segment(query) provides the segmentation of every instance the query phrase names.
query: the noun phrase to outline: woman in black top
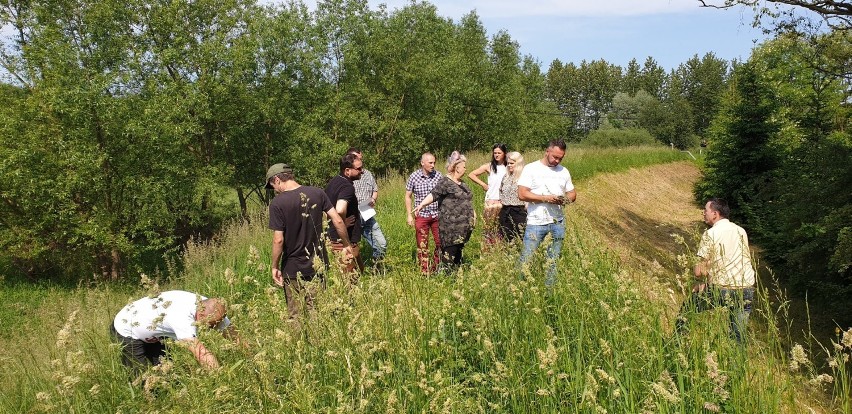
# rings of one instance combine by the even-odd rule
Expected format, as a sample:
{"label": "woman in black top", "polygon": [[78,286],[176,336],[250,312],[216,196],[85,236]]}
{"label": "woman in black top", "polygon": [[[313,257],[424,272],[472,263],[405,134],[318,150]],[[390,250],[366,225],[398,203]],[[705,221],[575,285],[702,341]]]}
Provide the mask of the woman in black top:
{"label": "woman in black top", "polygon": [[414,209],[415,215],[421,209],[435,201],[439,202],[439,234],[442,248],[441,263],[449,269],[457,268],[462,262],[462,249],[470,238],[476,218],[472,203],[472,190],[461,180],[466,170],[466,157],[455,150],[447,161],[447,175],[441,178],[430,194]]}

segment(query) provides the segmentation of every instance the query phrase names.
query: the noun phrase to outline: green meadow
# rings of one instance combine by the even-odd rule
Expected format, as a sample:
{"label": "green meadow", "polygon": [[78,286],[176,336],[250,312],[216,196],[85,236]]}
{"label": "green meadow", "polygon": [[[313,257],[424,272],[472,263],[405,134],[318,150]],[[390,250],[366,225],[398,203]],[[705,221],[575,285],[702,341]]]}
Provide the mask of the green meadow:
{"label": "green meadow", "polygon": [[[688,154],[663,148],[598,149],[569,147],[565,161],[578,187],[578,202],[568,207],[568,227],[555,288],[543,287],[543,260],[537,260],[523,276],[517,268],[518,245],[504,245],[481,251],[481,220],[465,252],[466,265],[454,274],[423,278],[415,266],[413,230],[405,224],[404,175],[382,177],[377,217],[390,243],[386,268],[366,272],[354,288],[348,289],[335,269],[329,270],[327,287],[318,297],[315,311],[299,327],[287,322],[283,293],[270,280],[271,231],[267,230],[265,212],[258,208],[249,221],[227,224],[212,242],[189,244],[177,264],[139,278],[138,284],[115,284],[95,280],[72,287],[2,279],[0,309],[0,411],[11,413],[280,413],[709,413],[851,413],[849,358],[852,347],[852,331],[840,332],[834,344],[797,346],[785,336],[784,302],[770,286],[761,286],[750,326],[751,341],[745,348],[728,338],[726,312],[708,312],[694,318],[688,335],[673,336],[674,316],[689,284],[691,253],[697,243],[699,218],[687,187],[671,190],[674,181],[688,184],[697,169]],[[130,300],[165,289],[182,289],[226,298],[230,317],[249,347],[242,349],[214,332],[202,331],[201,337],[223,365],[218,371],[204,372],[187,350],[173,345],[171,360],[133,381],[120,363],[117,346],[109,340],[107,329],[117,311]],[[641,231],[639,236],[622,234],[622,210],[637,215],[656,207],[672,208],[657,214],[686,217],[676,224],[648,219],[650,229],[670,226],[678,231]],[[474,154],[468,164],[469,171],[488,160],[485,154]],[[629,190],[656,195],[648,198],[623,197]],[[541,152],[525,152],[527,163],[541,158]],[[482,211],[482,190],[477,189],[477,211]]]}

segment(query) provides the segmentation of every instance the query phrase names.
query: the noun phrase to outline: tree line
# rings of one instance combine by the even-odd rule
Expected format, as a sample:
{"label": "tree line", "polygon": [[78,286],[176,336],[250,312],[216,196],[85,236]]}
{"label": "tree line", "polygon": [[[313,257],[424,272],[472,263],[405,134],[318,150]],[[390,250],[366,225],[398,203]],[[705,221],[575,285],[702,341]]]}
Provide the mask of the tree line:
{"label": "tree line", "polygon": [[577,142],[599,128],[646,129],[659,141],[681,147],[692,146],[705,131],[729,76],[729,64],[713,55],[696,56],[668,73],[649,56],[641,67],[634,59],[625,69],[601,60],[576,64],[554,61],[546,73],[532,56],[521,56],[518,45],[505,30],[489,36],[475,11],[455,21],[438,15],[436,7],[423,1],[390,12],[382,6],[372,11],[364,0],[321,0],[313,12],[299,1],[272,6],[249,0],[210,1],[90,0],[31,1],[9,0],[0,4],[0,21],[6,29],[0,60],[8,80],[0,85],[0,263],[33,277],[102,275],[111,279],[157,259],[193,237],[208,237],[231,214],[227,198],[236,198],[245,217],[250,205],[267,197],[260,184],[267,165],[285,160],[297,169],[303,182],[320,184],[334,172],[336,159],[351,145],[362,148],[373,171],[380,173],[409,169],[422,152],[481,149],[499,141],[520,149],[537,147],[550,137],[563,136]]}

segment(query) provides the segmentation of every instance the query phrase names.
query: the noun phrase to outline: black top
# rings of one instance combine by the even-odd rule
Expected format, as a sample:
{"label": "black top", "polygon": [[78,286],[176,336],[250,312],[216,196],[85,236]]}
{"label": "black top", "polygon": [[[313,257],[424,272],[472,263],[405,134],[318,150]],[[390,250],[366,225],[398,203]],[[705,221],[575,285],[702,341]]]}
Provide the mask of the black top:
{"label": "black top", "polygon": [[439,206],[439,234],[442,245],[447,246],[466,243],[469,239],[473,230],[474,214],[472,203],[472,193],[469,187],[464,183],[457,184],[449,178],[445,176],[440,179],[431,193],[435,201]]}
{"label": "black top", "polygon": [[306,186],[302,186],[279,194],[271,202],[269,208],[269,229],[284,232],[284,247],[282,272],[286,278],[295,279],[300,273],[303,280],[311,280],[319,269],[313,269],[314,259],[318,252],[323,263],[328,267],[328,258],[322,236],[323,214],[334,207],[325,192],[321,188]]}
{"label": "black top", "polygon": [[[361,238],[361,227],[360,213],[358,207],[358,202],[352,181],[340,175],[338,175],[330,180],[325,189],[325,191],[333,206],[336,206],[338,200],[347,200],[347,210],[344,219],[355,215],[356,219],[354,225],[347,228],[348,237],[352,244],[357,244]],[[340,239],[335,228],[329,220],[328,236],[333,241],[339,241]]]}

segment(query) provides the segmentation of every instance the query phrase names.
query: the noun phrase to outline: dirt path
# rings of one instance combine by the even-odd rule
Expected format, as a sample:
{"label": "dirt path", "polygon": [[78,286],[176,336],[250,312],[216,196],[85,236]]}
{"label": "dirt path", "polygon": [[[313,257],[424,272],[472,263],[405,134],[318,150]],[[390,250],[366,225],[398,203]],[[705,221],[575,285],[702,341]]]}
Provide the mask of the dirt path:
{"label": "dirt path", "polygon": [[676,256],[684,252],[684,246],[677,242],[673,234],[683,236],[689,243],[702,229],[701,210],[693,201],[693,185],[701,176],[696,165],[690,162],[676,162],[617,173],[601,174],[577,185],[578,197],[576,211],[590,221],[608,243],[610,248],[619,254],[623,260],[653,273],[665,270],[675,271]]}

